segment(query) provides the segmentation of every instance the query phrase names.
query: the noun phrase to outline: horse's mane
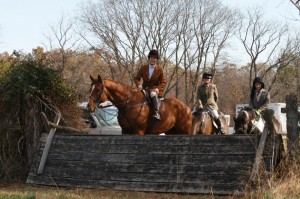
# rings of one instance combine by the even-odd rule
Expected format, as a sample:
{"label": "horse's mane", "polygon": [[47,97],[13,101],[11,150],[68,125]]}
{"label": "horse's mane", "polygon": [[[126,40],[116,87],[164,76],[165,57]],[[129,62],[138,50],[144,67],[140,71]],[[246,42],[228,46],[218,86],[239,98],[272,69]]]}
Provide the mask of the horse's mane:
{"label": "horse's mane", "polygon": [[239,113],[236,119],[236,121],[238,121],[242,123],[246,122],[245,121],[246,115],[245,111],[243,111],[243,108]]}
{"label": "horse's mane", "polygon": [[255,117],[255,109],[254,109],[250,107],[244,107],[244,109],[243,107],[238,115],[237,119],[242,122],[245,122],[246,120],[246,113],[244,112],[247,112],[250,119],[252,118],[250,117]]}
{"label": "horse's mane", "polygon": [[114,85],[122,86],[126,88],[129,88],[131,92],[136,92],[137,90],[138,89],[134,87],[124,83],[122,83],[118,81],[110,79],[103,79],[104,84],[106,85],[106,82],[110,82],[116,84]]}

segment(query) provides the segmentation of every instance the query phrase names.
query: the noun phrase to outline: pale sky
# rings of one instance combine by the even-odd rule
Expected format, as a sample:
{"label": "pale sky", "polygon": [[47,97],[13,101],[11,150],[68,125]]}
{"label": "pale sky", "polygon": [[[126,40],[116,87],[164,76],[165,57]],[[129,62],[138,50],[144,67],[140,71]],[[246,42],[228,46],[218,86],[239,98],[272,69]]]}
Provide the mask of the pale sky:
{"label": "pale sky", "polygon": [[[26,53],[31,52],[32,49],[38,46],[42,46],[42,43],[48,43],[44,35],[50,34],[50,25],[55,26],[64,13],[70,15],[75,12],[81,2],[87,2],[84,0],[0,0],[0,53],[7,51],[10,53],[14,50],[21,50]],[[295,8],[289,0],[221,0],[222,3],[226,5],[239,8],[243,10],[247,9],[248,7],[259,6],[263,6],[268,17],[276,20],[293,19],[297,18],[300,19],[298,10]],[[298,22],[300,26],[300,22]]]}
{"label": "pale sky", "polygon": [[50,26],[55,26],[61,18],[63,14],[71,15],[78,9],[78,5],[80,2],[84,2],[84,0],[0,0],[0,53],[7,51],[10,53],[14,50],[21,50],[24,52],[31,52],[32,49],[38,46],[42,46],[41,43],[46,43],[47,41],[44,35],[50,34]]}

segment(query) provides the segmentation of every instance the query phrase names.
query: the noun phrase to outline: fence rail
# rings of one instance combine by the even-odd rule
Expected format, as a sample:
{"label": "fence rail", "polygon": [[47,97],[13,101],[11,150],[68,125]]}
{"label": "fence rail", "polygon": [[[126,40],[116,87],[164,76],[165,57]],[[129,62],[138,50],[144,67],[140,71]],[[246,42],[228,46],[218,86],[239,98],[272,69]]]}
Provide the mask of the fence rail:
{"label": "fence rail", "polygon": [[[165,192],[231,194],[244,194],[245,185],[249,182],[261,136],[257,135],[218,135],[206,136],[202,135],[196,136],[147,136],[123,135],[119,136],[79,135],[73,135],[60,133],[54,135],[47,159],[42,173],[38,174],[39,165],[47,139],[48,134],[42,134],[39,146],[27,180],[29,184],[69,187],[93,188],[123,190]],[[262,161],[266,174],[278,165],[283,148],[281,135],[268,134],[262,155]]]}

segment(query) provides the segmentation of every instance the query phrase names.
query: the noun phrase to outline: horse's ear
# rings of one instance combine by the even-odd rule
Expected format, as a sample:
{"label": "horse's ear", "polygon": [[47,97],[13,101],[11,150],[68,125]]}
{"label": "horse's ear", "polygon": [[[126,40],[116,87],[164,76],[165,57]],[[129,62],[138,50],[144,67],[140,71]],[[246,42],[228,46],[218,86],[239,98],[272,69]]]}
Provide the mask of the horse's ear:
{"label": "horse's ear", "polygon": [[95,80],[92,76],[91,74],[90,77],[90,78],[93,83]]}
{"label": "horse's ear", "polygon": [[98,79],[100,83],[102,83],[102,79],[101,79],[100,75],[98,75]]}

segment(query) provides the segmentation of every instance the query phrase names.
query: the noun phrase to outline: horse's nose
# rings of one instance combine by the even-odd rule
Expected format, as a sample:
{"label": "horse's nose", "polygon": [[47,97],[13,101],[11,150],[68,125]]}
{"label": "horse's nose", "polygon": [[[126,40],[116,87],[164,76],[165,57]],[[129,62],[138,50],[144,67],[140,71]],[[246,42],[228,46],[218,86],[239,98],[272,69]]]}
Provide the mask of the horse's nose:
{"label": "horse's nose", "polygon": [[89,105],[88,109],[90,112],[94,112],[95,110],[95,108],[94,108],[90,106]]}
{"label": "horse's nose", "polygon": [[94,112],[95,108],[95,104],[93,100],[89,99],[88,103],[87,104],[87,108],[90,112]]}

